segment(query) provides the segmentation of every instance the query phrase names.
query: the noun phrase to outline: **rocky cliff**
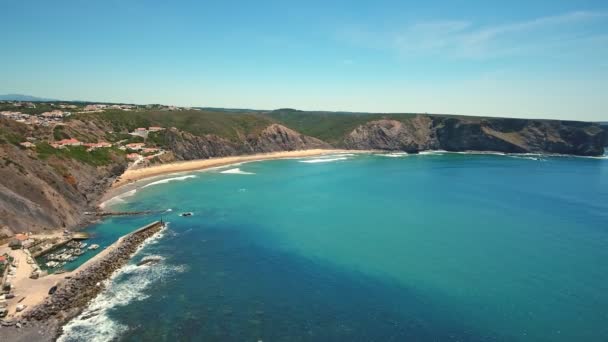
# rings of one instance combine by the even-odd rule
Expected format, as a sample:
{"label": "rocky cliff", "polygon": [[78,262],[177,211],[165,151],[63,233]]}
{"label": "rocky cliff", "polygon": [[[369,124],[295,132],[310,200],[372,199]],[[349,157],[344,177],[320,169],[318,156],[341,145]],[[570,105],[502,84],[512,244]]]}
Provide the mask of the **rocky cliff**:
{"label": "rocky cliff", "polygon": [[[6,227],[14,232],[42,231],[48,229],[71,228],[85,223],[83,213],[94,208],[102,195],[114,179],[124,171],[127,164],[123,156],[109,160],[103,165],[96,165],[70,158],[62,154],[44,156],[34,148],[28,149],[3,141],[0,145],[0,227]],[[0,127],[3,137],[10,136],[15,137],[36,136],[40,138],[52,135],[52,131],[36,131],[31,127],[0,119]]]}
{"label": "rocky cliff", "polygon": [[98,200],[114,179],[124,171],[126,163],[114,163],[110,165],[97,167],[72,160],[58,159],[53,157],[48,160],[41,160],[35,157],[32,151],[24,150],[12,145],[0,145],[0,222],[0,226],[7,225],[13,232],[42,231],[40,230],[74,227],[83,223],[83,212],[90,210],[96,206]]}
{"label": "rocky cliff", "polygon": [[238,140],[230,140],[216,135],[210,134],[199,136],[173,128],[169,129],[162,133],[161,140],[165,147],[172,151],[177,159],[182,160],[202,159],[216,157],[279,151],[286,151],[307,149],[332,148],[330,145],[318,139],[300,134],[300,133],[278,124],[272,124],[257,134],[241,135]]}
{"label": "rocky cliff", "polygon": [[606,132],[596,124],[568,121],[509,119],[494,119],[462,118],[419,115],[405,120],[384,119],[371,121],[359,126],[346,136],[343,144],[345,148],[395,150],[414,152],[431,149],[442,149],[450,151],[493,151],[509,153],[544,153],[592,156],[603,154]]}

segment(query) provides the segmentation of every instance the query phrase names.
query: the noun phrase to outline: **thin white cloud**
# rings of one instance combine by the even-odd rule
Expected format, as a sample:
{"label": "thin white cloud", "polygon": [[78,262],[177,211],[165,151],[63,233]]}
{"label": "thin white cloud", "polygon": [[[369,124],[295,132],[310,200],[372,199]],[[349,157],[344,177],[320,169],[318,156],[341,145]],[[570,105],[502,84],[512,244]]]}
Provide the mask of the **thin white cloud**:
{"label": "thin white cloud", "polygon": [[390,32],[373,32],[359,29],[350,31],[344,36],[349,42],[359,45],[376,48],[393,49],[406,56],[439,55],[451,57],[480,59],[510,55],[537,53],[541,51],[550,52],[546,49],[558,50],[567,47],[575,47],[579,44],[592,44],[596,38],[606,34],[601,28],[594,30],[584,30],[591,25],[604,24],[608,19],[608,12],[575,11],[559,15],[540,17],[529,20],[490,26],[482,26],[470,21],[458,20],[444,20],[421,22],[410,24],[403,29]]}

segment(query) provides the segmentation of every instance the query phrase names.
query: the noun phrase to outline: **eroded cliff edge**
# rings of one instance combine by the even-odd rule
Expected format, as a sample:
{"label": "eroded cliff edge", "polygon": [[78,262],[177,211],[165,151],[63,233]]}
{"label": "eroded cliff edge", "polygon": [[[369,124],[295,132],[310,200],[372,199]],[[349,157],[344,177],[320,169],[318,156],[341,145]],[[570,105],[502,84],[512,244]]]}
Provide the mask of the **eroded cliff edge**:
{"label": "eroded cliff edge", "polygon": [[413,153],[425,150],[440,149],[450,151],[492,151],[508,153],[538,153],[589,156],[596,156],[604,154],[604,143],[606,139],[606,133],[598,124],[571,121],[506,119],[499,118],[493,119],[460,118],[419,115],[405,120],[385,119],[370,121],[357,127],[346,136],[342,144],[344,148],[359,149],[375,149],[401,151]]}

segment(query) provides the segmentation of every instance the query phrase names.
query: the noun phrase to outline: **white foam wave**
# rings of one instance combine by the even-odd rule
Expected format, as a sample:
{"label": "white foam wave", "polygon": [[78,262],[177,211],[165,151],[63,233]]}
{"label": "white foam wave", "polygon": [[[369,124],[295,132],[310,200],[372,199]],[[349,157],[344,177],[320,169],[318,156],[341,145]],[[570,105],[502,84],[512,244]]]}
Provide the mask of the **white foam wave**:
{"label": "white foam wave", "polygon": [[192,175],[185,175],[187,176],[182,176],[164,179],[147,184],[141,188],[146,188],[152,186],[162,184],[164,184],[175,181],[181,181],[192,178],[196,178],[198,176]]}
{"label": "white foam wave", "polygon": [[101,203],[99,206],[102,209],[116,204],[125,202],[124,198],[129,197],[135,195],[136,191],[138,190],[134,189],[132,190],[131,190],[113,197]]}
{"label": "white foam wave", "polygon": [[[62,335],[57,340],[62,342],[81,341],[90,341],[97,342],[113,340],[129,328],[127,326],[111,319],[108,312],[113,308],[126,305],[134,301],[140,301],[147,298],[146,290],[151,284],[176,273],[180,273],[186,270],[185,266],[173,266],[164,264],[163,256],[151,255],[144,258],[153,258],[162,262],[150,267],[139,267],[134,264],[129,264],[115,272],[104,284],[105,289],[100,293],[80,315],[73,319],[64,326]],[[158,233],[146,240],[138,250],[149,244],[154,243],[164,235],[165,228]]]}
{"label": "white foam wave", "polygon": [[378,154],[379,156],[395,158],[404,157],[411,155],[405,152],[392,152],[394,153]]}
{"label": "white foam wave", "polygon": [[521,159],[539,161],[545,161],[545,159],[542,159],[541,156],[535,156],[517,155],[508,155],[508,157],[517,159]]}
{"label": "white foam wave", "polygon": [[255,173],[244,171],[243,171],[239,168],[234,168],[228,170],[222,171],[219,173],[228,174],[235,174],[250,175],[255,174]]}
{"label": "white foam wave", "polygon": [[336,158],[321,158],[313,159],[301,160],[298,162],[307,163],[320,163],[337,161],[342,160],[346,160],[350,158],[344,157],[338,157]]}
{"label": "white foam wave", "polygon": [[445,151],[444,153],[460,154],[471,155],[492,155],[505,156],[509,154],[503,152],[489,151],[459,151],[451,152]]}
{"label": "white foam wave", "polygon": [[448,151],[442,150],[428,150],[426,151],[421,151],[417,154],[422,155],[440,155],[446,153],[448,153]]}
{"label": "white foam wave", "polygon": [[345,157],[351,157],[357,155],[354,153],[334,153],[332,154],[328,154],[320,156],[319,158],[328,158]]}

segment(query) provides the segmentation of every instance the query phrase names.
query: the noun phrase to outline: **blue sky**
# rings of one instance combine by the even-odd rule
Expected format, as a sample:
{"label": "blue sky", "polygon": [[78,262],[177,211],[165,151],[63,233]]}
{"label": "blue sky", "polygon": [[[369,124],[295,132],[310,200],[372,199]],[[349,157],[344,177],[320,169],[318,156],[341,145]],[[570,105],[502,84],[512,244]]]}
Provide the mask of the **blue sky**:
{"label": "blue sky", "polygon": [[131,0],[75,1],[20,0],[0,2],[0,93],[18,93],[65,99],[267,109],[286,107],[313,110],[338,110],[384,112],[418,112],[592,120],[608,120],[608,1],[547,0],[529,1],[416,1],[262,1],[153,1]]}

